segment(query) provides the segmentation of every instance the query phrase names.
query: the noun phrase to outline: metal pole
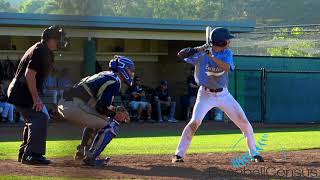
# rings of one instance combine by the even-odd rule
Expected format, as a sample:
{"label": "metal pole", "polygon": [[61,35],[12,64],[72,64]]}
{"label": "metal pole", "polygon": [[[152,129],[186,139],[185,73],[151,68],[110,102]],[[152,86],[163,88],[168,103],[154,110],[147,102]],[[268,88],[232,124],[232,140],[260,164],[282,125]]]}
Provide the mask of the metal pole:
{"label": "metal pole", "polygon": [[265,122],[266,118],[266,70],[265,68],[261,68],[261,123]]}

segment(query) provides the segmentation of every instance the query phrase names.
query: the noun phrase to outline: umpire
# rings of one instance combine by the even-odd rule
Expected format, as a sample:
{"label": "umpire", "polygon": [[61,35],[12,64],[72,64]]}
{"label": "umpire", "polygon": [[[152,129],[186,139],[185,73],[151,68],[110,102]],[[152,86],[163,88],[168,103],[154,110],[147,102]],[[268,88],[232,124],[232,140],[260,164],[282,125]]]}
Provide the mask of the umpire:
{"label": "umpire", "polygon": [[30,165],[40,164],[45,165],[50,164],[50,160],[45,159],[47,130],[47,124],[49,117],[45,106],[39,96],[39,92],[41,92],[43,84],[53,69],[54,59],[53,51],[58,50],[66,46],[65,35],[64,30],[58,26],[52,26],[45,29],[42,34],[41,40],[28,49],[20,61],[16,72],[14,78],[10,84],[8,90],[8,102],[14,104],[22,115],[25,122],[23,133],[23,141],[19,150],[18,161],[24,164],[32,164]]}

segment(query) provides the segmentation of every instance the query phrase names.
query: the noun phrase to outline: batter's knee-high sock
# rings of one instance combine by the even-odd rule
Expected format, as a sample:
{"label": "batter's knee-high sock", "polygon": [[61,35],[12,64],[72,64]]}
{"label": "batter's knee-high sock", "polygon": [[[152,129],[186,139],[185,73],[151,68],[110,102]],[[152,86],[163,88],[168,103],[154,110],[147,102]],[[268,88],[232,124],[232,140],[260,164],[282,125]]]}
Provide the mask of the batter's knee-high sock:
{"label": "batter's knee-high sock", "polygon": [[244,133],[243,133],[246,139],[247,144],[249,151],[249,153],[252,157],[259,154],[257,151],[256,147],[256,143],[255,141],[253,129],[251,125],[252,124],[248,124],[245,129]]}
{"label": "batter's knee-high sock", "polygon": [[250,135],[249,133],[246,137],[247,145],[249,149],[249,153],[252,157],[259,154],[257,151],[255,143],[254,135],[252,132]]}
{"label": "batter's knee-high sock", "polygon": [[195,122],[189,122],[187,126],[184,129],[178,146],[176,150],[175,155],[177,155],[181,157],[185,157],[187,151],[189,147],[192,140],[194,134],[198,128],[200,124],[198,124]]}

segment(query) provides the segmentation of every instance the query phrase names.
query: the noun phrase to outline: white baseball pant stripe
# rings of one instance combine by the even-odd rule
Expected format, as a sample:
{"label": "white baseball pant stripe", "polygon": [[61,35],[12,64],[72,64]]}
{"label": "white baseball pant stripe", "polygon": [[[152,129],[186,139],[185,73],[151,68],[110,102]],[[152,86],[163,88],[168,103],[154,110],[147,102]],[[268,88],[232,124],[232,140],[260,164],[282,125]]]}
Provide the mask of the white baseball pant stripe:
{"label": "white baseball pant stripe", "polygon": [[201,124],[204,117],[208,111],[215,107],[217,107],[224,111],[229,118],[240,128],[244,135],[246,139],[249,150],[250,155],[254,156],[256,152],[255,140],[252,127],[247,118],[243,110],[237,101],[233,97],[229,92],[227,88],[224,88],[222,92],[214,93],[205,90],[205,89],[202,85],[198,91],[196,102],[193,111],[192,117],[190,121],[186,126],[183,131],[180,141],[175,154],[181,157],[185,157],[187,151],[189,147],[194,134],[198,128]]}

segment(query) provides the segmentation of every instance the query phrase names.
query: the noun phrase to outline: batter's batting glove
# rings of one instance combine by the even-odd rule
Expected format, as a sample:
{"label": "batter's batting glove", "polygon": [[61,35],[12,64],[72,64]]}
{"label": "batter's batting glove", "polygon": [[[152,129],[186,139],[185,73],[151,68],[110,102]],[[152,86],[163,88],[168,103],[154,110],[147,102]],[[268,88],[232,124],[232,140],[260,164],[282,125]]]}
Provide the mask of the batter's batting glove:
{"label": "batter's batting glove", "polygon": [[195,47],[195,49],[197,49],[199,51],[207,50],[211,48],[211,46],[207,43],[201,46]]}
{"label": "batter's batting glove", "polygon": [[198,50],[194,48],[188,47],[189,48],[185,48],[179,51],[177,55],[178,57],[182,59],[187,58],[193,55],[198,52]]}

